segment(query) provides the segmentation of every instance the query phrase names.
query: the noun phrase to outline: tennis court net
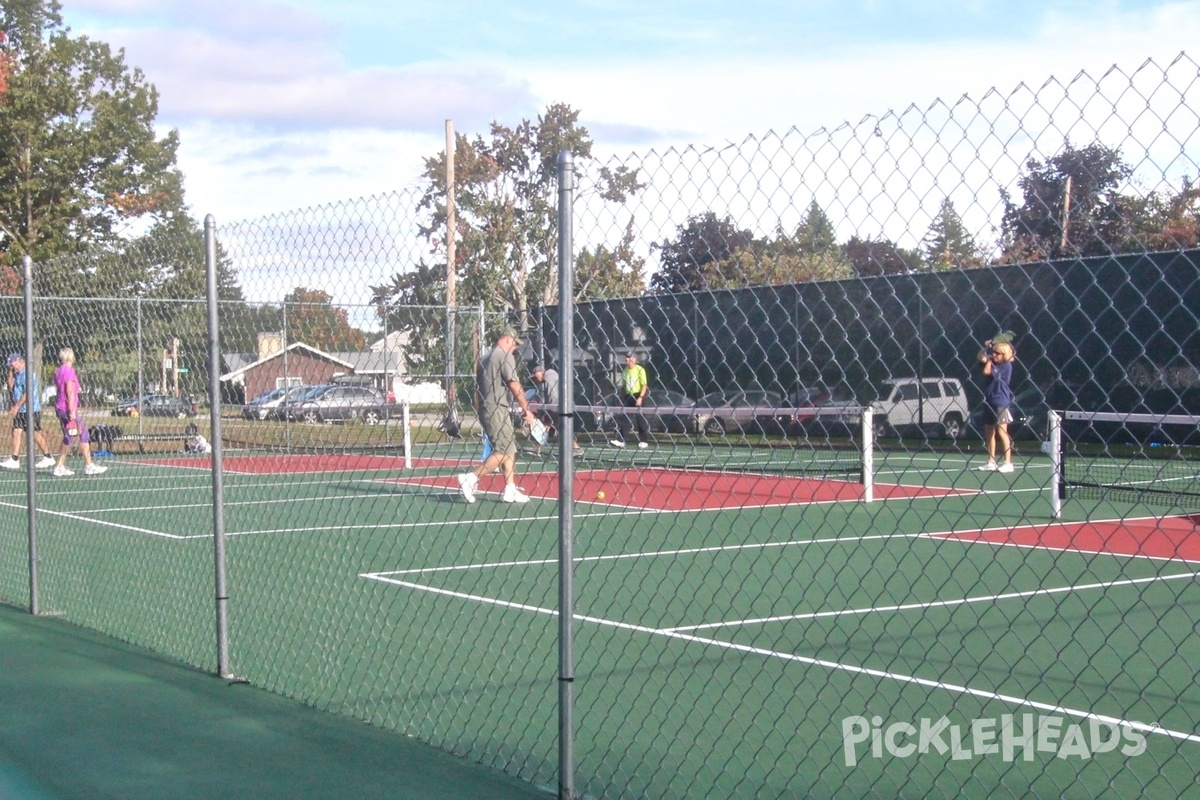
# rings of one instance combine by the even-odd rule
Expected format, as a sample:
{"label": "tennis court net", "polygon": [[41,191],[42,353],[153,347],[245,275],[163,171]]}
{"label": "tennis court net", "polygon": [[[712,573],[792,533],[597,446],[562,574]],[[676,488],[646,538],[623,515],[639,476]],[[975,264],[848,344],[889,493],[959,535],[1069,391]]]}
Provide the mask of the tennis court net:
{"label": "tennis court net", "polygon": [[[778,474],[815,477],[863,476],[873,445],[873,431],[862,423],[864,409],[858,407],[822,408],[766,407],[697,409],[693,406],[614,407],[610,405],[576,406],[576,418],[581,421],[582,433],[591,437],[587,460],[631,466],[656,467],[684,470]],[[648,436],[638,433],[637,418],[643,419]]]}
{"label": "tennis court net", "polygon": [[1060,414],[1059,454],[1061,495],[1065,498],[1091,498],[1193,509],[1200,508],[1200,416],[1105,412],[1066,411]]}

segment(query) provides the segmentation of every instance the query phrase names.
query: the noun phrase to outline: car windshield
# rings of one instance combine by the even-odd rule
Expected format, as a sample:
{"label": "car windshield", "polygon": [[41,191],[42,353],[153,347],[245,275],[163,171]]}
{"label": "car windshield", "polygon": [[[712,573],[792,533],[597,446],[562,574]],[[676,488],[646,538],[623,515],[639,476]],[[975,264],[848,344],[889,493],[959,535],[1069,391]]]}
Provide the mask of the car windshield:
{"label": "car windshield", "polygon": [[658,392],[650,392],[650,399],[653,405],[660,406],[687,407],[691,407],[695,402],[681,393],[665,390]]}
{"label": "car windshield", "polygon": [[738,395],[736,393],[732,395],[727,392],[715,392],[703,396],[697,403],[697,405],[709,407],[717,407],[730,404]]}
{"label": "car windshield", "polygon": [[798,406],[809,405],[822,402],[829,393],[826,389],[819,387],[812,387],[808,388],[802,388],[797,391],[796,400]]}
{"label": "car windshield", "polygon": [[251,400],[251,403],[263,403],[280,397],[283,392],[283,389],[273,389],[261,393]]}

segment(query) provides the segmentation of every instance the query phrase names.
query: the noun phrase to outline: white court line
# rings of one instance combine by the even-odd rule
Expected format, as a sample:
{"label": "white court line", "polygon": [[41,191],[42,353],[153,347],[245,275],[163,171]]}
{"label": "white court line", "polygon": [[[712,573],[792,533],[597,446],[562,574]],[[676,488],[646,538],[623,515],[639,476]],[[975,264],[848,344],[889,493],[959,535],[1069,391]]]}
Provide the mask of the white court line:
{"label": "white court line", "polygon": [[[828,670],[860,675],[980,698],[1067,716],[1125,726],[1142,732],[1200,744],[1200,735],[1164,728],[1155,723],[1146,723],[1000,693],[898,673],[734,643],[700,637],[667,629],[658,629],[576,614],[573,619],[603,626],[639,632],[775,659],[824,668]],[[360,577],[418,590],[499,607],[509,608],[557,617],[557,610],[426,586],[410,582],[394,580],[368,572]]]}
{"label": "white court line", "polygon": [[946,608],[970,604],[1080,592],[1084,591],[1138,585],[1163,581],[1200,577],[1200,572],[1194,572],[1083,584],[957,599],[887,606],[883,606],[756,618],[669,628],[664,630],[668,632],[681,632],[801,620],[808,620],[870,614]]}
{"label": "white court line", "polygon": [[1119,556],[1125,558],[1134,560],[1138,559],[1168,563],[1177,563],[1193,565],[1200,563],[1200,561],[1169,556],[1158,556],[1138,553],[1132,554],[1110,553],[1097,550],[1071,549],[1041,544],[1029,544],[1014,542],[995,542],[982,539],[968,539],[955,534],[948,535],[936,534],[930,534],[931,537],[951,541],[958,541],[966,544],[985,545],[993,547],[1010,547],[1027,550],[1042,550],[1055,553],[1064,553]]}
{"label": "white court line", "polygon": [[[761,550],[788,547],[804,547],[812,545],[891,539],[921,538],[929,535],[924,533],[907,534],[882,534],[840,538],[832,537],[798,541],[794,540],[734,545],[717,545],[702,547],[595,556],[576,557],[573,563],[582,563],[639,559],[749,550]],[[373,573],[372,575],[384,576],[422,574],[526,566],[557,564],[558,558],[547,559],[484,563],[439,567],[421,568]]]}
{"label": "white court line", "polygon": [[[1161,521],[1159,517],[1130,517],[1095,521],[1061,522],[1015,526],[1001,526],[983,529],[973,528],[935,532],[900,533],[816,538],[804,540],[792,540],[697,547],[580,557],[576,557],[573,562],[577,564],[592,562],[612,561],[752,550],[758,550],[828,544],[856,544],[861,542],[885,540],[924,539],[939,542],[966,544],[988,543],[982,540],[962,538],[962,533],[983,534],[994,532],[1011,532],[1057,525],[1098,524],[1114,524],[1126,522]],[[382,576],[423,574],[557,564],[559,559],[554,559],[490,562],[378,572],[371,574]],[[1162,557],[1140,556],[1113,553],[1108,555],[1121,558],[1144,558],[1152,560],[1177,561],[1183,560]],[[601,517],[620,515],[598,513],[578,516]],[[1063,552],[1058,548],[1053,548],[1057,552]]]}
{"label": "white court line", "polygon": [[[414,528],[427,528],[452,526],[493,525],[503,523],[527,523],[535,521],[559,520],[558,513],[550,515],[544,515],[466,520],[446,520],[426,522],[382,523],[374,524],[300,527],[226,532],[228,537],[239,536],[298,533],[327,531],[338,532],[360,530],[396,530]],[[613,512],[576,514],[575,519],[598,517],[611,517],[639,515],[645,512],[638,510]],[[211,538],[211,534],[199,537],[180,537],[183,538]]]}
{"label": "white court line", "polygon": [[[98,520],[72,513],[57,511],[38,507],[38,513],[70,519],[75,521],[88,523],[96,526],[121,530],[168,539],[181,540],[196,538],[190,535],[176,535],[139,527]],[[24,510],[28,507],[23,504],[16,504],[0,502],[0,506]]]}

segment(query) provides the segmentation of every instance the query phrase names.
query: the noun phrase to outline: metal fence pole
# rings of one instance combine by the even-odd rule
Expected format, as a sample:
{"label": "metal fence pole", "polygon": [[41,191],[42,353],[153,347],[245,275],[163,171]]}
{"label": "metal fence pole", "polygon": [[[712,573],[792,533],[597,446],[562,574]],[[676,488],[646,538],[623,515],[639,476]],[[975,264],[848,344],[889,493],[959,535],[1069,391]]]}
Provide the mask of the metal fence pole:
{"label": "metal fence pole", "polygon": [[228,598],[226,584],[225,529],[223,515],[223,453],[221,426],[220,364],[215,221],[211,214],[205,217],[205,250],[207,293],[209,365],[210,420],[210,439],[212,447],[213,528],[214,540],[216,620],[218,673],[223,678],[233,677],[229,665],[228,640]]}
{"label": "metal fence pole", "polygon": [[559,399],[560,464],[559,517],[560,536],[559,571],[560,672],[559,681],[559,797],[563,800],[574,800],[573,682],[574,678],[573,637],[573,449],[574,438],[573,315],[572,209],[574,186],[573,160],[570,151],[561,151],[558,156],[559,207],[558,212],[558,261],[560,294],[559,349],[560,384]]}
{"label": "metal fence pole", "polygon": [[33,376],[37,366],[30,361],[33,346],[32,258],[27,255],[22,258],[24,285],[24,303],[25,319],[24,332],[26,368],[25,383],[26,444],[27,466],[26,476],[30,614],[39,615],[38,563],[36,523],[36,493],[33,455],[35,451],[33,412],[37,387]]}
{"label": "metal fence pole", "polygon": [[[136,319],[137,378],[136,396],[139,410],[140,411],[145,395],[144,374],[144,354],[142,320],[142,298],[140,291],[135,301]],[[142,418],[139,412],[137,419],[137,434],[142,434]]]}

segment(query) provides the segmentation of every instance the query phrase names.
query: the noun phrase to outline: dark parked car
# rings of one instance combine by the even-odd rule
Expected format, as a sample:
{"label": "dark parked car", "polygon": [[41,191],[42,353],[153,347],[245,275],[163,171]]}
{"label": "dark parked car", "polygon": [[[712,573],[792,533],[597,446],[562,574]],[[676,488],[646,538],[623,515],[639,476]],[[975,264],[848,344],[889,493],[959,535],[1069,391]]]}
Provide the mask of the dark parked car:
{"label": "dark parked car", "polygon": [[196,416],[198,410],[196,404],[187,398],[181,398],[168,395],[149,395],[141,398],[129,398],[117,404],[111,411],[112,416],[150,416],[184,418]]}
{"label": "dark parked car", "polygon": [[800,388],[796,393],[794,406],[796,410],[792,417],[792,434],[803,437],[815,435],[844,437],[858,435],[861,430],[862,407],[846,391],[820,386]]}
{"label": "dark parked car", "polygon": [[787,432],[791,424],[791,415],[786,411],[789,407],[781,393],[762,390],[731,390],[707,395],[696,402],[692,415],[692,430],[711,435],[721,435],[728,432],[777,435]]}
{"label": "dark parked car", "polygon": [[288,419],[314,423],[361,420],[372,425],[386,421],[389,415],[389,409],[384,396],[379,390],[371,387],[343,385],[322,385],[314,388],[299,398],[288,402],[282,409]]}
{"label": "dark parked car", "polygon": [[[643,408],[655,410],[645,414],[651,432],[684,433],[691,429],[692,410],[696,401],[679,392],[660,388],[651,388],[643,402]],[[610,394],[601,399],[596,405],[604,406],[605,410],[595,413],[597,430],[616,430],[616,418],[620,415],[621,399],[615,394]]]}
{"label": "dark parked car", "polygon": [[302,396],[314,387],[310,385],[294,385],[287,387],[283,387],[263,392],[242,407],[242,416],[246,419],[257,420],[280,419],[279,411],[285,403]]}

